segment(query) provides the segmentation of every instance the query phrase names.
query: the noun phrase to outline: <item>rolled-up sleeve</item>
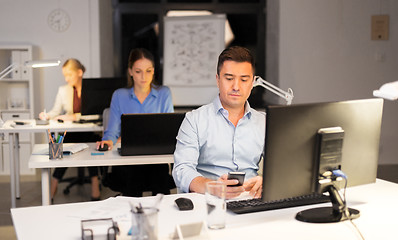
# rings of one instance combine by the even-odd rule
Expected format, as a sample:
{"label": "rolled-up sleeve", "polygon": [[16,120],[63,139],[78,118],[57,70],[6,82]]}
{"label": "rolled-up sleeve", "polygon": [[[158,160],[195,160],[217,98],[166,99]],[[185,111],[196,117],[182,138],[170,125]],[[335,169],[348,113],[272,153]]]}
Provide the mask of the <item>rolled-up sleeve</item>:
{"label": "rolled-up sleeve", "polygon": [[185,118],[182,123],[177,136],[177,140],[176,149],[174,153],[174,166],[172,174],[177,187],[183,192],[189,192],[189,186],[193,179],[199,176],[202,176],[197,170],[196,168],[198,164],[199,152],[199,145],[197,129],[192,118],[193,117],[191,112],[186,114]]}

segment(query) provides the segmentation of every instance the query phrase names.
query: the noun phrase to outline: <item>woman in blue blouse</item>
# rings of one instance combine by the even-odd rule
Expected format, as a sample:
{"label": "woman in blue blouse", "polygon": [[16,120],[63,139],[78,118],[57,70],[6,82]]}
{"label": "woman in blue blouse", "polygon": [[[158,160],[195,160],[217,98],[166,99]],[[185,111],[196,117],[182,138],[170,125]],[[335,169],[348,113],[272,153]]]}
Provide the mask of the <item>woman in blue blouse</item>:
{"label": "woman in blue blouse", "polygon": [[[114,92],[111,102],[109,120],[101,142],[97,142],[97,149],[105,144],[109,145],[107,150],[111,150],[118,140],[121,134],[121,115],[131,113],[168,113],[174,111],[170,89],[165,86],[158,86],[153,83],[154,77],[154,58],[152,54],[145,49],[140,48],[131,50],[129,57],[127,74],[128,76],[128,88],[119,89]],[[123,196],[142,196],[142,191],[151,191],[155,195],[158,193],[169,194],[171,186],[174,182],[169,174],[169,168],[168,164],[158,164],[156,165],[119,166],[112,168],[111,182],[117,182],[118,186],[113,188],[113,190],[122,192]]]}

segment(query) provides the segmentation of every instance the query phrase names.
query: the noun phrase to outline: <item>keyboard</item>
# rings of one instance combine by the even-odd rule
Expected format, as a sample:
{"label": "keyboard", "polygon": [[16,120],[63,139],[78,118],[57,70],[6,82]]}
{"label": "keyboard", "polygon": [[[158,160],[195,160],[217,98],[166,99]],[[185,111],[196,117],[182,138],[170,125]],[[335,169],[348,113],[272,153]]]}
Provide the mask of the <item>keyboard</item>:
{"label": "keyboard", "polygon": [[83,123],[102,123],[102,119],[87,119],[89,120],[83,119],[79,119],[81,120],[73,121],[73,123],[85,124]]}
{"label": "keyboard", "polygon": [[264,202],[261,198],[259,199],[252,199],[232,201],[227,202],[227,209],[235,213],[240,214],[256,212],[272,210],[301,206],[321,203],[330,202],[330,197],[322,194],[313,193],[313,194],[283,199],[279,200],[269,201]]}

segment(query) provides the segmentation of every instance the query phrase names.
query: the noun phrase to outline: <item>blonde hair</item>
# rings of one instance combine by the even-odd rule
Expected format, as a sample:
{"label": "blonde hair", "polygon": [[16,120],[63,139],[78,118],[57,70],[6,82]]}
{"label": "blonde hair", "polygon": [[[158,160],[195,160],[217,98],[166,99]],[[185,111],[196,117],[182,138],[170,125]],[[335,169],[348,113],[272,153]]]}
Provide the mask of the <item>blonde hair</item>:
{"label": "blonde hair", "polygon": [[69,58],[71,59],[66,60],[62,67],[65,68],[63,67],[68,67],[72,68],[72,69],[77,71],[78,70],[82,70],[83,74],[85,72],[85,68],[83,64],[78,60],[73,58]]}

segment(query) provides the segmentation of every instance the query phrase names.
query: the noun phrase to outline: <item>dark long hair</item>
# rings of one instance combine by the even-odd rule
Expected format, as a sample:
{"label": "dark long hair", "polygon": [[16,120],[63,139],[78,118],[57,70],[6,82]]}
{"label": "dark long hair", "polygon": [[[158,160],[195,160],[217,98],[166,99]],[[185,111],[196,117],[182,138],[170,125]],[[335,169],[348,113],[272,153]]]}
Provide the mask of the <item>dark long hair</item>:
{"label": "dark long hair", "polygon": [[[132,49],[129,55],[128,63],[127,76],[127,88],[130,88],[134,86],[134,83],[133,76],[131,76],[128,69],[131,69],[134,64],[136,61],[144,58],[149,60],[152,64],[154,68],[155,67],[154,56],[147,50],[143,48],[134,48],[136,49]],[[151,85],[153,84],[154,80],[153,78],[152,81]]]}

